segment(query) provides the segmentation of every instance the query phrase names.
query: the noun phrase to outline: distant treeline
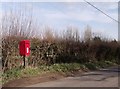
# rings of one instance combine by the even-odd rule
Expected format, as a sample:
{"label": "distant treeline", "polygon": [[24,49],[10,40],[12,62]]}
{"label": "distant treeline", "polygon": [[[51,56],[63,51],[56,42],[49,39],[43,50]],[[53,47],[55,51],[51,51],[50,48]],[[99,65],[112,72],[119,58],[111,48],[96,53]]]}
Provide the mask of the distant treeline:
{"label": "distant treeline", "polygon": [[2,37],[2,46],[1,44],[2,52],[2,61],[3,69],[10,69],[16,67],[20,67],[22,64],[22,59],[23,59],[19,54],[19,50],[18,46],[20,41],[25,39],[29,39],[31,43],[31,54],[28,58],[27,56],[28,64],[30,66],[37,66],[45,64],[46,65],[50,65],[56,63],[71,63],[75,62],[80,63],[92,62],[99,61],[103,61],[107,60],[111,61],[118,62],[118,59],[120,59],[120,44],[118,41],[114,40],[106,40],[99,36],[93,36],[91,30],[91,29],[88,25],[87,28],[85,29],[84,36],[84,37],[81,41],[79,31],[75,29],[71,27],[70,27],[60,36],[59,36],[51,31],[51,29],[47,28],[46,29],[45,33],[40,36],[37,37],[35,31],[36,33],[37,29],[35,23],[32,22],[31,18],[26,18],[28,19],[21,17],[24,15],[16,16],[11,13],[11,15],[9,16],[5,16],[3,20],[2,28],[1,28],[3,36]]}
{"label": "distant treeline", "polygon": [[[70,63],[74,62],[81,63],[91,62],[109,60],[107,61],[112,61],[117,62],[120,57],[120,44],[116,41],[103,41],[98,37],[96,37],[94,38],[88,42],[79,41],[68,39],[57,39],[53,41],[49,42],[49,40],[41,40],[38,38],[30,38],[31,44],[31,54],[28,58],[27,56],[28,64],[31,66],[38,66],[43,64],[50,65],[56,63]],[[20,40],[25,38],[19,38],[14,36],[12,37],[7,37],[3,40],[2,49],[2,58],[3,62],[2,62],[4,67],[8,68],[19,67],[21,66],[22,58],[19,54],[19,52],[18,45]]]}

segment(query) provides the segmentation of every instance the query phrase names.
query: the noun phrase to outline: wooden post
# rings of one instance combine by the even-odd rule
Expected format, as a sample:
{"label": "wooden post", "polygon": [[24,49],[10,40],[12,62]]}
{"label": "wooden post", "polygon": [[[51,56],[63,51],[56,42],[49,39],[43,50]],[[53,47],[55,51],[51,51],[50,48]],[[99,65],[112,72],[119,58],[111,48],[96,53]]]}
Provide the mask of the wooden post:
{"label": "wooden post", "polygon": [[25,56],[23,56],[23,60],[24,64],[23,67],[24,69],[26,65],[25,64]]}

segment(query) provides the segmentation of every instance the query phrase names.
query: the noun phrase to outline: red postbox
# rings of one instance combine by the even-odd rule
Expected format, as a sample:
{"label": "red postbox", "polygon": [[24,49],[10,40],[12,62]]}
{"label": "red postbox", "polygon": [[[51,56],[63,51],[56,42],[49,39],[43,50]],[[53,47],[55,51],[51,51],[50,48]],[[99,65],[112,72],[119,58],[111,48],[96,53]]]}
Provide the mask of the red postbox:
{"label": "red postbox", "polygon": [[28,40],[22,40],[21,42],[20,40],[19,47],[19,51],[21,56],[29,56],[30,54],[30,41]]}

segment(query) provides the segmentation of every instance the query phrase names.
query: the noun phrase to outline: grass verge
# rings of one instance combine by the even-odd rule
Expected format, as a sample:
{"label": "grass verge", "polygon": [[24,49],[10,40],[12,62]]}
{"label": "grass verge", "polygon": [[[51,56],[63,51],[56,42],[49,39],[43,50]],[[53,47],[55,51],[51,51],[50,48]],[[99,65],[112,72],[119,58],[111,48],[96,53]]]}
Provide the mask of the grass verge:
{"label": "grass verge", "polygon": [[43,65],[40,66],[35,68],[31,67],[28,67],[24,69],[16,68],[9,70],[2,74],[2,84],[4,84],[10,81],[11,80],[23,78],[28,77],[34,76],[38,76],[39,74],[39,76],[46,73],[52,73],[50,72],[54,73],[52,72],[57,73],[55,72],[60,73],[67,75],[66,74],[68,73],[80,70],[86,71],[87,70],[96,70],[96,69],[112,66],[117,64],[109,61],[101,61],[99,62],[93,62],[95,63],[91,62],[83,64],[77,63],[68,63],[54,64],[49,66]]}

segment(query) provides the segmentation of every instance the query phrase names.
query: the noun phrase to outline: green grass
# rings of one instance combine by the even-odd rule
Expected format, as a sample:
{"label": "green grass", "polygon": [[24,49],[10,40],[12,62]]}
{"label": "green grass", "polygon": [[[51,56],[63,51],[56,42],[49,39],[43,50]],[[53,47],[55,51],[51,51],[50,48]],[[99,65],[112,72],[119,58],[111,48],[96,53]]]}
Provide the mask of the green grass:
{"label": "green grass", "polygon": [[77,63],[68,63],[54,64],[49,66],[43,65],[40,66],[35,68],[30,67],[24,68],[26,69],[15,68],[7,71],[3,74],[2,75],[2,82],[3,84],[8,82],[8,81],[21,78],[26,77],[35,76],[46,73],[50,72],[54,72],[68,74],[66,73],[80,70],[87,70],[85,69],[89,70],[87,69],[91,70],[95,70],[101,68],[107,67],[115,64],[115,63],[108,61],[103,61],[99,62],[95,62],[93,63],[91,62],[83,64]]}
{"label": "green grass", "polygon": [[49,66],[43,65],[40,66],[35,68],[29,67],[24,69],[16,68],[15,68],[11,70],[6,71],[2,76],[3,80],[3,82],[2,80],[3,84],[11,80],[17,79],[25,77],[35,76],[46,73],[50,72],[65,73],[66,73],[78,70],[83,69],[86,67],[81,64],[77,63],[62,63],[60,64],[54,64]]}

